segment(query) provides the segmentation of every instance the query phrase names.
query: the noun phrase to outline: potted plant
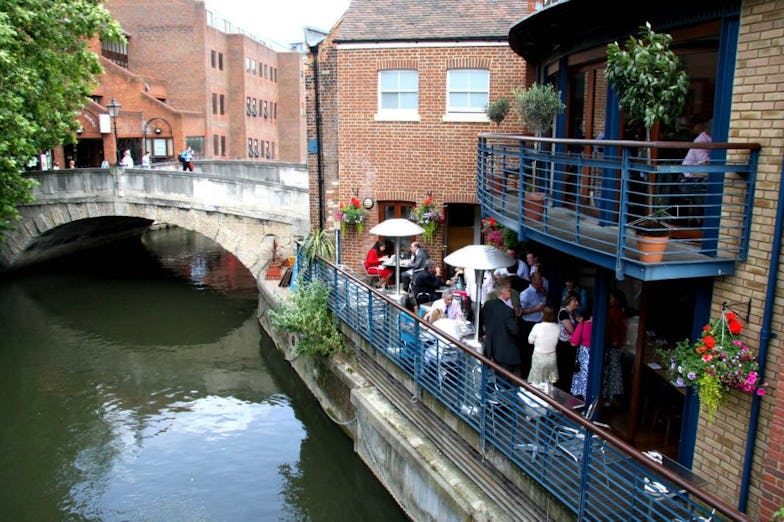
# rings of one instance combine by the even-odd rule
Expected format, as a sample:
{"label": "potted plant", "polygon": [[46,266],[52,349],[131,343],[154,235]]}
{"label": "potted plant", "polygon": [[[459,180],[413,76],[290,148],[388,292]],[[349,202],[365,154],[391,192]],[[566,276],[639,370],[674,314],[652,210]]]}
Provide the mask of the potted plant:
{"label": "potted plant", "polygon": [[266,280],[280,279],[282,274],[281,272],[282,260],[280,256],[279,247],[277,239],[273,239],[272,256],[268,264],[266,272]]}
{"label": "potted plant", "polygon": [[422,205],[411,210],[409,219],[421,226],[425,230],[422,235],[422,239],[427,242],[431,241],[438,224],[444,221],[444,215],[436,209],[432,195],[428,195]]}
{"label": "potted plant", "polygon": [[[534,83],[528,89],[517,89],[513,91],[516,107],[522,123],[539,138],[552,127],[556,116],[564,111],[565,106],[561,99],[561,92],[556,90],[551,84],[543,85]],[[540,218],[544,210],[544,193],[540,188],[540,184],[537,179],[537,162],[535,158],[532,164],[532,171],[530,181],[526,185],[525,201],[526,205],[525,214],[526,218]],[[537,155],[541,147],[538,141],[534,145]]]}
{"label": "potted plant", "polygon": [[362,206],[358,198],[352,197],[347,205],[340,205],[339,210],[336,212],[335,217],[341,224],[341,233],[345,235],[347,229],[347,225],[352,225],[356,227],[357,231],[361,233],[364,228],[364,224],[367,219],[367,212]]}
{"label": "potted plant", "polygon": [[635,231],[640,261],[647,263],[657,263],[662,261],[673,227],[668,221],[671,217],[665,210],[661,210],[643,217],[629,223],[628,227]]}
{"label": "potted plant", "polygon": [[723,310],[720,318],[714,320],[704,327],[700,338],[694,342],[684,340],[677,344],[675,350],[659,352],[663,359],[669,358],[671,372],[678,383],[697,387],[699,397],[709,421],[727,393],[734,389],[751,394],[764,395],[766,384],[759,381],[759,363],[756,355],[740,338],[743,326],[736,314],[727,310]]}
{"label": "potted plant", "polygon": [[510,109],[510,101],[504,97],[502,97],[495,100],[487,106],[486,111],[489,119],[496,124],[496,128],[501,124],[508,114]]}
{"label": "potted plant", "polygon": [[[689,81],[688,76],[681,66],[679,58],[670,48],[672,38],[669,34],[653,32],[649,21],[639,29],[639,39],[631,35],[626,41],[623,48],[616,42],[609,44],[607,51],[607,61],[604,75],[610,85],[618,94],[619,104],[630,123],[639,123],[644,126],[647,141],[651,140],[651,128],[658,122],[665,124],[671,123],[682,111],[685,103]],[[646,158],[650,165],[650,148],[646,148]],[[651,203],[649,193],[648,207]]]}

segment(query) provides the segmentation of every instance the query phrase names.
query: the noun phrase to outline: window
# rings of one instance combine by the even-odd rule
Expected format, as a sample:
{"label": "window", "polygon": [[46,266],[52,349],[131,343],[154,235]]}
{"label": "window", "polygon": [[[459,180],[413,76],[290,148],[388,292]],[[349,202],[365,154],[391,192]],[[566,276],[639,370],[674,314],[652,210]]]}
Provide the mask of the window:
{"label": "window", "polygon": [[414,70],[385,70],[379,72],[378,83],[379,87],[377,119],[404,120],[418,120],[418,72]]}
{"label": "window", "polygon": [[252,105],[251,110],[252,116],[256,117],[257,115],[257,100],[258,99],[254,98],[252,100]]}
{"label": "window", "polygon": [[220,96],[219,94],[219,106],[220,114],[223,115],[225,114],[225,95],[221,94]]}
{"label": "window", "polygon": [[226,155],[226,136],[221,134],[220,139],[220,155],[223,157],[227,156]]}
{"label": "window", "polygon": [[200,136],[193,136],[191,137],[186,137],[185,142],[186,147],[191,147],[193,151],[194,157],[203,157],[204,151],[204,137]]}
{"label": "window", "polygon": [[[253,107],[252,100],[250,97],[246,97],[246,114],[250,117],[253,113]],[[213,112],[215,112],[214,109]]]}
{"label": "window", "polygon": [[213,50],[211,50],[211,66],[212,68],[216,68],[217,66],[217,51]]}
{"label": "window", "polygon": [[467,119],[471,121],[487,121],[485,110],[489,99],[489,71],[485,69],[452,69],[447,72],[447,119],[462,121]]}
{"label": "window", "polygon": [[249,157],[253,157],[253,140],[252,138],[248,138],[248,155]]}
{"label": "window", "polygon": [[217,114],[218,110],[218,94],[216,93],[212,93],[212,112],[213,114]]}
{"label": "window", "polygon": [[[379,201],[378,206],[379,216],[378,214],[379,223],[389,219],[397,218],[402,219],[407,219],[412,211],[415,207],[415,203],[411,202],[395,201]],[[414,237],[400,237],[400,251],[404,253],[408,253],[409,246]]]}
{"label": "window", "polygon": [[224,69],[223,58],[223,53],[218,53],[218,68],[219,70],[223,70]]}

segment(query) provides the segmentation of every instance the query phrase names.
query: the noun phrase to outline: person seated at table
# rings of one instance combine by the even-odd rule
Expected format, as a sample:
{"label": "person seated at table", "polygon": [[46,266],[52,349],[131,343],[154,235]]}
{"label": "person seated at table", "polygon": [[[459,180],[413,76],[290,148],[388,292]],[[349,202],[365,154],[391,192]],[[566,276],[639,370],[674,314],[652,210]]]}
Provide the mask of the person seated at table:
{"label": "person seated at table", "polygon": [[420,304],[432,301],[437,289],[445,284],[441,277],[441,270],[432,259],[427,259],[424,265],[424,269],[416,274],[412,283],[412,288],[411,292],[418,304]]}
{"label": "person seated at table", "polygon": [[458,329],[457,321],[452,319],[447,318],[442,308],[437,308],[434,306],[423,318],[435,328],[456,339],[460,339],[461,335]]}
{"label": "person seated at table", "polygon": [[407,270],[401,273],[400,278],[404,289],[408,289],[408,288],[416,274],[424,270],[425,263],[429,258],[428,253],[422,248],[418,242],[412,242],[410,246],[411,262]]}
{"label": "person seated at table", "polygon": [[451,289],[447,288],[442,293],[441,298],[434,301],[432,308],[435,309],[437,308],[442,310],[448,319],[454,320],[463,318],[463,310],[460,301],[455,298]]}
{"label": "person seated at table", "polygon": [[528,337],[528,342],[534,346],[531,367],[528,377],[528,382],[539,383],[547,382],[554,383],[559,380],[556,349],[559,340],[560,328],[556,321],[556,314],[554,308],[550,305],[546,305],[543,310],[542,321],[534,325]]}
{"label": "person seated at table", "polygon": [[379,276],[379,281],[376,285],[380,288],[384,288],[386,285],[393,272],[388,268],[382,266],[382,263],[388,260],[389,258],[386,254],[386,243],[382,241],[376,241],[368,252],[364,263],[366,270],[369,275],[373,275],[375,274]]}

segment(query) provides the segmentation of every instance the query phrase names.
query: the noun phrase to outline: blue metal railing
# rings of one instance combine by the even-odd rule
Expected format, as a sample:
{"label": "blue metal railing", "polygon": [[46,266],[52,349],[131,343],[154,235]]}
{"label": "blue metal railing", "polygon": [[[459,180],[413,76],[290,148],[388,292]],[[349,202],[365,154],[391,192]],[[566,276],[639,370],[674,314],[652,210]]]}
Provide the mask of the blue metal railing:
{"label": "blue metal railing", "polygon": [[388,358],[410,379],[417,393],[428,393],[478,433],[482,452],[491,446],[583,520],[742,520],[747,518],[697,486],[693,482],[657,463],[593,423],[581,414],[566,408],[532,385],[513,376],[456,339],[449,337],[413,315],[379,291],[371,288],[335,264],[319,259],[310,268],[302,271],[304,279],[321,281],[330,287],[329,307],[337,318],[366,341],[370,349]]}
{"label": "blue metal railing", "polygon": [[[736,263],[747,257],[759,148],[757,144],[610,141],[555,139],[497,134],[481,134],[479,138],[477,168],[477,193],[483,215],[492,217],[520,235],[563,250],[615,271],[617,277],[631,276],[646,280],[704,276],[731,273]],[[654,231],[670,236],[661,261],[654,262],[642,251],[643,241],[635,234],[643,224],[654,224]],[[711,158],[707,165],[685,166],[680,163],[690,147],[710,149]],[[539,193],[542,201],[533,201],[534,193]]]}

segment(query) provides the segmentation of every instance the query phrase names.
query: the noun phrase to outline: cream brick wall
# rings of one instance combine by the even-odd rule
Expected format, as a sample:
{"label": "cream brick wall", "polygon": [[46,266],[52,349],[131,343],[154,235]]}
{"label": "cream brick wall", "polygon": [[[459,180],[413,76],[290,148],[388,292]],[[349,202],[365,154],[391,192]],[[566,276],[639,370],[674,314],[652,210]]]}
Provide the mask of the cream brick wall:
{"label": "cream brick wall", "polygon": [[[717,279],[714,287],[713,316],[718,315],[722,302],[745,303],[751,300],[751,314],[744,337],[755,349],[759,343],[766,297],[767,277],[772,266],[779,269],[772,333],[780,335],[783,330],[784,276],[781,259],[771,261],[771,239],[778,202],[778,192],[781,179],[784,130],[784,0],[754,0],[743,2],[730,127],[730,142],[756,142],[762,145],[758,173],[749,257],[748,261],[738,265],[735,276]],[[772,512],[784,505],[784,408],[779,391],[782,359],[782,337],[770,340],[764,379],[769,385],[762,401],[748,506],[749,516],[755,520],[770,520]],[[718,497],[736,505],[739,494],[751,402],[751,397],[736,391],[716,414],[712,424],[702,417],[699,426],[694,468],[702,476],[711,477],[711,489]]]}

